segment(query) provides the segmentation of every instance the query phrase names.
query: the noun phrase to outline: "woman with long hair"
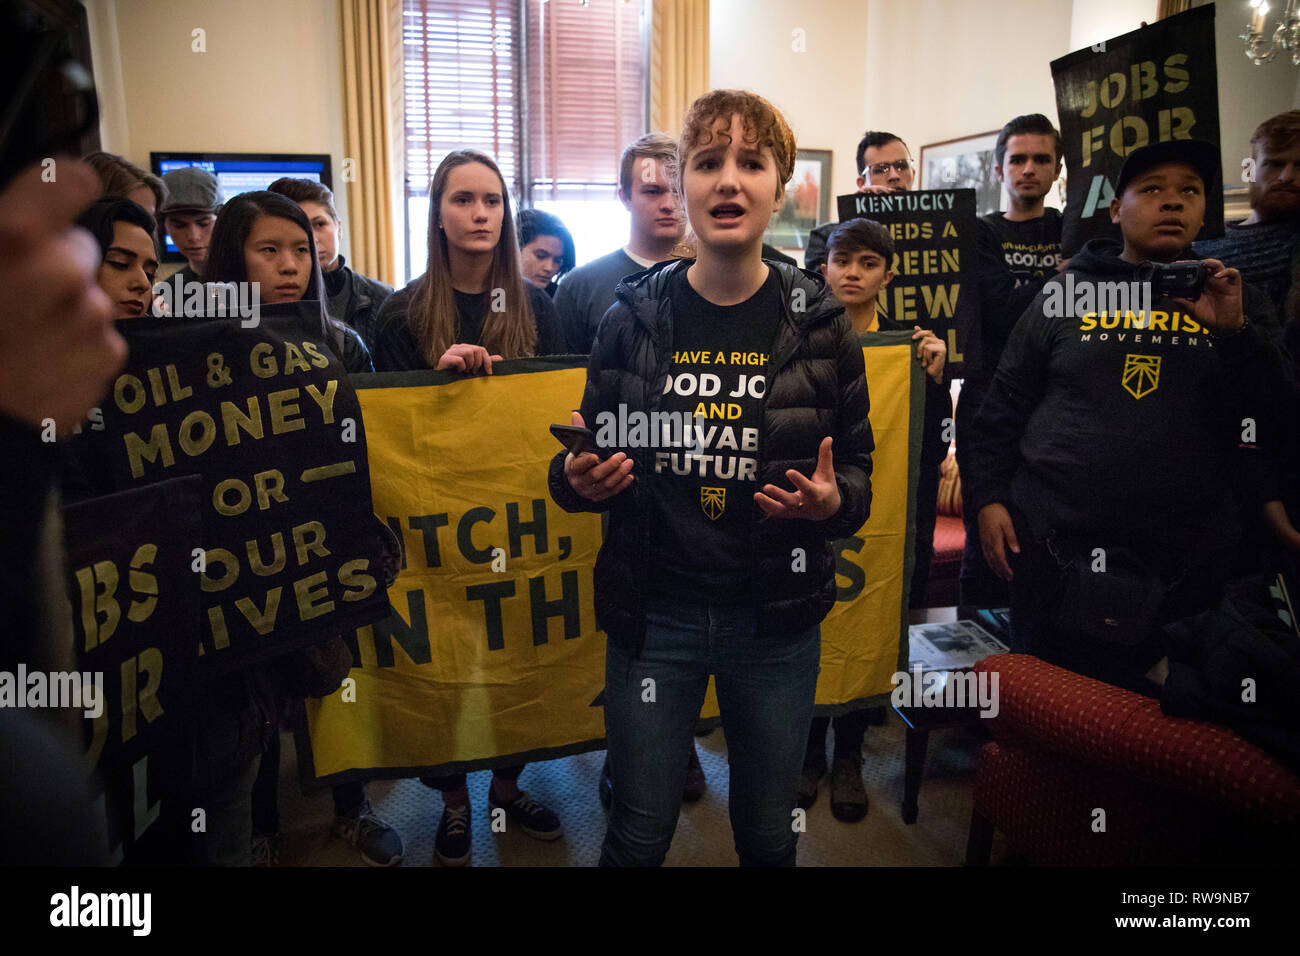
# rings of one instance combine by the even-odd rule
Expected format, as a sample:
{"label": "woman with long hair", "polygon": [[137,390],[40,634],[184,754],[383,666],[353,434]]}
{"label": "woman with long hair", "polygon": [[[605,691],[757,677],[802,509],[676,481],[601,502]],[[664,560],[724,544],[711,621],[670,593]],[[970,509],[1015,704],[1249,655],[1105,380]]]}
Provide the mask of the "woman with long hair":
{"label": "woman with long hair", "polygon": [[[558,453],[552,461],[548,485],[555,501],[567,511],[609,512],[608,530],[594,569],[596,622],[606,633],[605,727],[615,788],[601,865],[659,865],[669,848],[678,817],[688,755],[710,675],[714,677],[730,761],[730,816],[741,865],[794,865],[797,839],[790,824],[814,702],[820,651],[820,623],[835,601],[833,540],[857,532],[868,515],[872,442],[862,348],[821,277],[761,256],[763,232],[782,201],[796,158],[795,136],[771,103],[750,92],[719,90],[702,96],[689,108],[679,146],[677,184],[697,245],[697,258],[665,262],[618,283],[618,301],[603,318],[591,354],[581,409],[571,421],[594,429],[603,455]],[[608,423],[636,413],[681,424],[634,447],[610,444]]]}
{"label": "woman with long hair", "polygon": [[[237,195],[223,206],[212,231],[204,277],[207,282],[259,282],[261,305],[302,301],[313,317],[319,315],[324,341],[350,373],[374,371],[368,351],[356,330],[328,316],[324,284],[310,221],[298,203],[274,191],[255,191]],[[355,846],[365,862],[375,866],[394,866],[402,860],[403,848],[399,834],[372,811],[360,781],[334,786],[335,819],[332,832]],[[263,755],[253,794],[254,861],[268,866],[274,859],[279,830],[278,796],[279,750],[278,734],[273,734]]]}
{"label": "woman with long hair", "polygon": [[[374,322],[373,349],[376,371],[448,369],[466,374],[491,373],[493,361],[567,352],[556,315],[548,295],[524,281],[508,192],[496,163],[483,152],[466,149],[447,154],[431,179],[427,267],[424,274],[390,297]],[[447,866],[465,865],[471,856],[470,811],[466,774],[421,777],[422,782],[444,793],[444,810],[435,838],[435,856]],[[559,817],[516,785],[524,765],[494,769],[489,794],[490,807],[503,809],[510,821],[534,839],[551,840],[563,835]]]}
{"label": "woman with long hair", "polygon": [[427,268],[423,274],[390,298],[375,321],[373,354],[377,371],[436,369],[490,373],[492,360],[564,353],[565,346],[550,298],[524,282],[508,192],[496,162],[483,152],[467,149],[450,152],[440,163],[431,181]]}
{"label": "woman with long hair", "polygon": [[310,222],[298,204],[284,196],[267,191],[255,191],[236,195],[222,209],[213,227],[203,280],[210,283],[259,282],[261,305],[308,300],[318,303],[322,330],[326,341],[349,372],[374,371],[366,345],[355,331],[327,315],[323,281]]}

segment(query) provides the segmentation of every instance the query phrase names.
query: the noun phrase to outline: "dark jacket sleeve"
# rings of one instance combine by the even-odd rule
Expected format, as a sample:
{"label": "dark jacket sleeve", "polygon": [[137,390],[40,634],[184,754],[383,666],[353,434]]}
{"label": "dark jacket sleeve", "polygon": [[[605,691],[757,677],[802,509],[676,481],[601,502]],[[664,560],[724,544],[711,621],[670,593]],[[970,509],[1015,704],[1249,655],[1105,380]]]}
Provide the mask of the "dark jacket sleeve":
{"label": "dark jacket sleeve", "polygon": [[[624,336],[634,320],[627,306],[620,303],[611,308],[601,326],[602,334],[594,342],[587,369],[588,373],[580,408],[580,413],[588,428],[596,432],[596,423],[601,412],[611,410],[616,397],[613,382],[620,372]],[[609,510],[616,496],[597,502],[587,499],[573,490],[564,472],[564,463],[568,452],[560,451],[552,458],[548,476],[548,486],[552,499],[564,510],[570,512],[601,512]],[[629,488],[619,494],[626,494],[633,490]],[[634,482],[641,479],[634,475]]]}
{"label": "dark jacket sleeve", "polygon": [[832,455],[836,480],[841,499],[840,510],[819,524],[827,538],[833,540],[855,534],[866,521],[870,513],[873,436],[869,420],[869,395],[862,349],[846,317],[842,314],[834,320],[839,334],[837,371],[839,398],[836,420],[838,433],[833,436]]}
{"label": "dark jacket sleeve", "polygon": [[528,293],[538,333],[536,356],[569,354],[566,338],[555,307],[550,297],[534,287],[529,286]]}
{"label": "dark jacket sleeve", "polygon": [[427,368],[427,364],[422,360],[407,322],[407,313],[411,296],[405,289],[389,297],[374,319],[372,324],[371,355],[375,372],[406,371]]}
{"label": "dark jacket sleeve", "polygon": [[578,289],[578,281],[560,281],[553,302],[559,327],[568,352],[576,354],[588,354],[592,348],[589,336],[585,331],[585,309],[579,300]]}
{"label": "dark jacket sleeve", "polygon": [[969,491],[969,501],[976,514],[987,504],[1009,501],[1012,481],[1021,463],[1019,443],[1030,417],[1045,392],[1050,348],[1049,334],[1050,323],[1043,313],[1043,297],[1040,293],[1014,328],[975,421],[972,433],[964,439],[971,445],[966,455],[971,467],[961,478]]}
{"label": "dark jacket sleeve", "polygon": [[[1252,320],[1242,332],[1217,341],[1215,350],[1222,364],[1233,410],[1228,423],[1233,430],[1241,429],[1241,440],[1237,442],[1237,466],[1243,491],[1253,505],[1285,498],[1281,477],[1286,472],[1282,462],[1285,455],[1293,453],[1294,443],[1300,436],[1300,386],[1269,332],[1258,328]],[[1255,442],[1245,441],[1248,422],[1254,422]]]}
{"label": "dark jacket sleeve", "polygon": [[360,334],[354,328],[340,324],[343,335],[342,353],[339,357],[346,370],[350,373],[366,373],[375,371],[370,352]]}

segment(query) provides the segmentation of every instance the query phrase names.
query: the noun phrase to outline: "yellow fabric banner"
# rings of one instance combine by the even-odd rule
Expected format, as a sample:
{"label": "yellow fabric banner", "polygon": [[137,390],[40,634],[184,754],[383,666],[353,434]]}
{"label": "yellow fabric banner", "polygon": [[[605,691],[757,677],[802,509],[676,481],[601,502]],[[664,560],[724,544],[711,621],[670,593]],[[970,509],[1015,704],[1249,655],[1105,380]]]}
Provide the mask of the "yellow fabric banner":
{"label": "yellow fabric banner", "polygon": [[[375,512],[400,535],[406,563],[389,595],[394,611],[386,620],[356,631],[351,682],[324,700],[308,700],[305,733],[299,735],[300,764],[306,778],[392,777],[471,770],[581,752],[603,745],[604,634],[595,628],[591,573],[601,540],[601,516],[565,513],[549,499],[546,466],[558,447],[547,425],[566,422],[582,391],[586,373],[578,359],[538,359],[495,364],[493,376],[467,379],[438,371],[356,377],[365,423]],[[889,694],[893,672],[905,668],[905,607],[911,562],[910,525],[921,417],[919,372],[903,332],[868,337],[876,347],[865,348],[875,442],[872,516],[856,536],[836,543],[839,601],[824,624],[818,705],[839,705]],[[711,690],[702,716],[717,716],[717,703]]]}

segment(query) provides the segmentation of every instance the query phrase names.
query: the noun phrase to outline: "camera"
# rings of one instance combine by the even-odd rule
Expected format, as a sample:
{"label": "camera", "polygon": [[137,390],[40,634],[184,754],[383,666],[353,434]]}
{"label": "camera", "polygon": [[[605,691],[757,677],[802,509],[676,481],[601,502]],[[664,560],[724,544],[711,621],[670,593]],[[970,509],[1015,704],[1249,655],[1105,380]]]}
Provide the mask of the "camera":
{"label": "camera", "polygon": [[1198,299],[1202,293],[1208,273],[1206,265],[1200,260],[1183,260],[1170,263],[1146,262],[1138,268],[1137,277],[1138,281],[1151,284],[1152,298],[1166,296],[1191,300]]}

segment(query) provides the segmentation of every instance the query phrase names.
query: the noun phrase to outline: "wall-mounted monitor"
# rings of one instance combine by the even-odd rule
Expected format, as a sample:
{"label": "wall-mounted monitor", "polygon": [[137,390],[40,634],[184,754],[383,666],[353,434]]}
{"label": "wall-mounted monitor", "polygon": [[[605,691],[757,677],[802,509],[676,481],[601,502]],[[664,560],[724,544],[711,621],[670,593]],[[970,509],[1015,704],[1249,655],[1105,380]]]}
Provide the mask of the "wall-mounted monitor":
{"label": "wall-mounted monitor", "polygon": [[[159,176],[184,166],[198,166],[212,173],[220,184],[227,200],[240,193],[266,189],[269,184],[282,177],[306,178],[318,181],[332,189],[331,159],[328,154],[221,153],[197,152],[150,152],[152,171]],[[170,236],[164,235],[164,261],[174,262],[184,260]]]}

